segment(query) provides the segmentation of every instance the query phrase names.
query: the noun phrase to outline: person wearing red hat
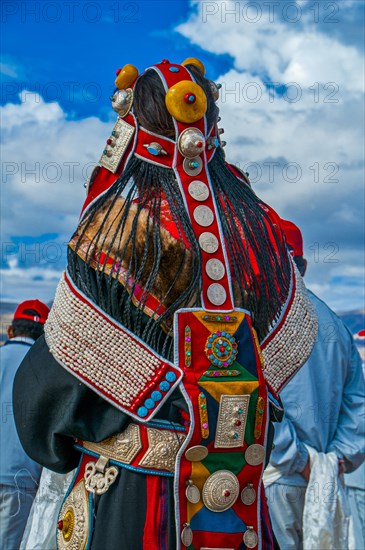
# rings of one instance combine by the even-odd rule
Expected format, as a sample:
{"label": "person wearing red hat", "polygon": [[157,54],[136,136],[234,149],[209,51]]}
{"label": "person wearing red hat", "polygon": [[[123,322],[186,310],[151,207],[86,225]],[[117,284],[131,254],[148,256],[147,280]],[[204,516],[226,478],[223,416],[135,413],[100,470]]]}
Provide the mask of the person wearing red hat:
{"label": "person wearing red hat", "polygon": [[[308,294],[318,317],[318,337],[311,354],[303,368],[293,377],[281,394],[285,412],[283,421],[275,426],[274,448],[264,478],[273,528],[280,548],[287,550],[299,550],[303,548],[363,548],[365,544],[364,532],[358,529],[356,534],[357,546],[348,546],[352,533],[348,529],[349,519],[346,498],[341,501],[335,501],[342,492],[342,473],[355,471],[365,459],[364,432],[364,407],[365,387],[360,357],[351,333],[337,315],[309,289]],[[307,262],[303,254],[303,239],[300,229],[291,221],[281,220],[280,225],[284,233],[287,246],[302,276],[306,273]],[[319,499],[312,499],[308,486],[319,489]],[[336,520],[329,515],[337,504]],[[327,479],[322,475],[325,471],[329,472]],[[318,476],[320,470],[322,476],[318,482]],[[319,509],[314,508],[317,501]]]}
{"label": "person wearing red hat", "polygon": [[47,305],[38,300],[27,300],[18,305],[14,314],[12,322],[8,329],[8,339],[0,349],[0,396],[2,416],[2,423],[0,433],[0,545],[1,549],[13,549],[18,548],[23,534],[30,509],[36,493],[41,472],[41,466],[29,458],[23,449],[17,433],[13,416],[13,399],[12,395],[14,378],[19,366],[32,345],[44,333],[44,325],[50,310]]}

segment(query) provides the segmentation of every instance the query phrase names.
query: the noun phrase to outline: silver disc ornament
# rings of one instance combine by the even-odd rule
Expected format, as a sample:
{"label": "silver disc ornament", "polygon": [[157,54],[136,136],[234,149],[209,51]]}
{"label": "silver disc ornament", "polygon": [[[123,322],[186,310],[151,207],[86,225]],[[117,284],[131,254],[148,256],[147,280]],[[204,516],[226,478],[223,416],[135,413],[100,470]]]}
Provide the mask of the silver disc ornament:
{"label": "silver disc ornament", "polygon": [[205,447],[201,445],[197,445],[197,446],[190,447],[185,453],[185,455],[186,459],[192,462],[196,462],[204,460],[207,457],[208,453],[208,449]]}
{"label": "silver disc ornament", "polygon": [[227,470],[218,470],[208,477],[204,485],[202,493],[202,498],[205,506],[210,510],[216,512],[222,512],[232,507],[239,495],[239,482],[236,476],[231,472]]}
{"label": "silver disc ornament", "polygon": [[201,249],[210,254],[214,253],[218,250],[219,246],[219,242],[217,238],[213,233],[208,232],[204,232],[200,235],[199,240],[199,244],[201,248]]}
{"label": "silver disc ornament", "polygon": [[203,227],[205,227],[209,226],[213,223],[214,219],[214,214],[210,207],[203,205],[199,205],[201,206],[198,206],[194,209],[193,216],[197,224]]}
{"label": "silver disc ornament", "polygon": [[183,168],[186,174],[190,176],[196,176],[202,171],[203,165],[202,159],[199,157],[195,157],[191,159],[185,158],[183,162]]}
{"label": "silver disc ornament", "polygon": [[126,116],[130,110],[132,106],[133,100],[133,89],[127,89],[125,90],[117,90],[114,94],[111,99],[112,103],[112,107],[118,114],[122,118]]}
{"label": "silver disc ornament", "polygon": [[213,283],[208,287],[207,294],[208,298],[212,304],[219,306],[223,304],[225,302],[226,298],[226,291],[224,287],[220,284],[218,283]]}
{"label": "silver disc ornament", "polygon": [[224,277],[225,273],[225,267],[223,263],[218,259],[212,258],[207,261],[205,269],[206,269],[206,272],[210,279],[215,280],[220,280]]}
{"label": "silver disc ornament", "polygon": [[204,136],[200,130],[196,128],[188,128],[180,134],[178,142],[178,147],[181,154],[185,157],[191,159],[200,155],[203,151],[205,147],[205,140]]}
{"label": "silver disc ornament", "polygon": [[245,454],[245,459],[248,464],[254,466],[261,464],[264,460],[266,455],[266,451],[264,447],[262,445],[258,444],[252,444],[246,449]]}
{"label": "silver disc ornament", "polygon": [[194,180],[189,184],[188,191],[191,197],[196,200],[199,201],[205,201],[209,196],[209,189],[207,185],[203,182],[199,180]]}

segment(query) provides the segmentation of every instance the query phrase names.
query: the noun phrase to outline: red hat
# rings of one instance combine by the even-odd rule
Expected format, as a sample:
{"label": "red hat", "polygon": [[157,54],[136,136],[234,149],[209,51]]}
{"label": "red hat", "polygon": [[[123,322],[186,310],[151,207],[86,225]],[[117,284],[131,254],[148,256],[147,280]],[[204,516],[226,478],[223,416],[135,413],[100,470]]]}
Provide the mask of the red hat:
{"label": "red hat", "polygon": [[293,252],[293,256],[302,256],[302,258],[304,254],[303,249],[303,239],[302,234],[299,228],[292,222],[287,220],[281,219],[280,224],[282,230],[284,234],[288,248]]}
{"label": "red hat", "polygon": [[42,324],[46,322],[50,309],[46,304],[36,299],[37,300],[28,300],[23,302],[18,305],[14,314],[13,320],[20,319],[30,320]]}

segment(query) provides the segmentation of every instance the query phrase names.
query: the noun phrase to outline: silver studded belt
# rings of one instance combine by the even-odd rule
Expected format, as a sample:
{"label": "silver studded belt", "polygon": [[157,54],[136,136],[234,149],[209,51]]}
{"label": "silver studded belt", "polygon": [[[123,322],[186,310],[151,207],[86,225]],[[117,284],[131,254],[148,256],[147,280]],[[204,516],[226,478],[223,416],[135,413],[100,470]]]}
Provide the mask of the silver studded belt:
{"label": "silver studded belt", "polygon": [[91,457],[108,460],[112,465],[147,474],[174,476],[176,456],[186,437],[185,430],[182,426],[175,425],[170,429],[166,429],[157,425],[149,426],[131,423],[124,431],[100,442],[78,441],[74,447]]}

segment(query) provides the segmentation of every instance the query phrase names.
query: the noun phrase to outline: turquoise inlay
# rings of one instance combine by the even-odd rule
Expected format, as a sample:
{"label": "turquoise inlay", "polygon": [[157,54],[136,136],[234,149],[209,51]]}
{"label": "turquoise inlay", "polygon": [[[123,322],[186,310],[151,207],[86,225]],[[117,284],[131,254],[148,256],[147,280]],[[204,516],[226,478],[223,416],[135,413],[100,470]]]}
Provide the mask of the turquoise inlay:
{"label": "turquoise inlay", "polygon": [[176,374],[173,372],[171,371],[167,373],[165,377],[168,382],[174,382],[176,379]]}
{"label": "turquoise inlay", "polygon": [[162,399],[162,395],[161,392],[160,392],[156,390],[157,391],[152,392],[151,397],[155,402],[157,402],[161,400]]}
{"label": "turquoise inlay", "polygon": [[168,382],[164,381],[162,381],[159,386],[161,390],[161,391],[166,392],[170,389],[170,384]]}
{"label": "turquoise inlay", "polygon": [[148,148],[147,146],[147,151],[151,154],[155,156],[158,156],[160,151],[155,148],[150,146]]}
{"label": "turquoise inlay", "polygon": [[[149,398],[145,400],[144,405],[147,409],[153,409],[155,406],[155,401],[152,399]],[[141,408],[143,408],[142,406]]]}
{"label": "turquoise inlay", "polygon": [[140,406],[137,412],[138,416],[142,417],[142,418],[146,417],[148,413],[148,409],[146,407],[142,406],[141,408]]}

